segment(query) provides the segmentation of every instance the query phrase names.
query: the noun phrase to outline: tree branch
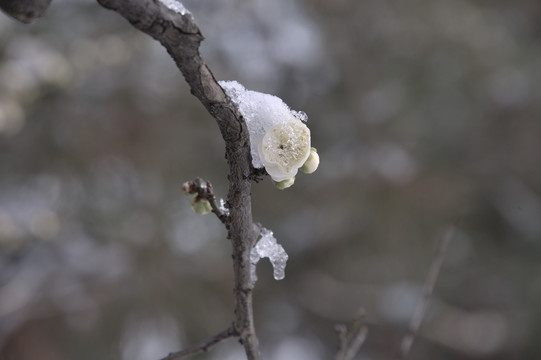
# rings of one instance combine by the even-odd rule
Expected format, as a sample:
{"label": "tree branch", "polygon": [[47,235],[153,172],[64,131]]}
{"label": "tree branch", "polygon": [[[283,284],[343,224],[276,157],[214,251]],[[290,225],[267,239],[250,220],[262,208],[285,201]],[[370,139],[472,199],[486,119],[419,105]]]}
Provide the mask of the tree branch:
{"label": "tree branch", "polygon": [[449,244],[454,234],[455,226],[451,225],[447,230],[442,240],[439,245],[435,256],[430,266],[426,280],[423,289],[422,299],[418,302],[410,323],[408,331],[402,341],[398,359],[405,359],[408,355],[424,317],[425,312],[437,279]]}
{"label": "tree branch", "polygon": [[159,360],[177,360],[189,357],[200,353],[209,351],[209,350],[220,342],[233,337],[238,336],[234,326],[232,326],[227,329],[205,340],[198,344],[189,347],[175,353],[171,353],[165,357]]}
{"label": "tree branch", "polygon": [[11,16],[15,19],[22,22],[27,24],[33,22],[37,18],[42,16],[45,12],[50,4],[51,0],[0,0],[0,8],[7,14]]}
{"label": "tree branch", "polygon": [[183,14],[171,9],[159,0],[97,0],[101,5],[117,12],[126,19],[135,27],[159,41],[167,50],[180,70],[191,89],[192,94],[197,97],[216,121],[225,142],[226,154],[230,170],[229,177],[229,190],[227,199],[230,212],[230,222],[228,230],[228,237],[232,243],[234,275],[234,292],[236,301],[234,326],[249,360],[260,359],[259,348],[254,326],[252,303],[253,285],[250,274],[250,253],[256,239],[256,234],[252,219],[251,200],[251,180],[254,176],[254,171],[251,165],[250,145],[246,125],[236,106],[224,92],[203,60],[199,52],[199,45],[203,38],[191,14],[187,12]]}
{"label": "tree branch", "polygon": [[353,320],[349,328],[345,325],[341,324],[335,327],[338,337],[339,344],[338,345],[338,350],[334,359],[335,360],[352,360],[358,353],[365,341],[368,334],[368,328],[360,323],[365,314],[363,309],[360,309],[358,315]]}

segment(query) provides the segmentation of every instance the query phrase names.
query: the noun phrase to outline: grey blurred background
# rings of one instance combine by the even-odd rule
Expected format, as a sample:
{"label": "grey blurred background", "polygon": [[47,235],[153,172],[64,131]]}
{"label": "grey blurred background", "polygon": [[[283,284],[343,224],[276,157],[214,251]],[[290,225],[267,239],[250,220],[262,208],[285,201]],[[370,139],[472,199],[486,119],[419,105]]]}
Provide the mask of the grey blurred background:
{"label": "grey blurred background", "polygon": [[[278,192],[268,178],[253,187],[254,219],[273,231],[290,256],[284,281],[274,281],[268,260],[260,262],[255,297],[256,324],[266,360],[330,360],[337,344],[333,325],[350,321],[362,306],[370,333],[358,359],[391,359],[397,352],[439,241],[448,225],[458,223],[422,327],[409,357],[413,359],[532,359],[541,358],[541,119],[541,3],[533,0],[502,1],[260,0],[185,0],[206,38],[201,50],[218,80],[237,80],[250,89],[277,95],[294,109],[307,112],[314,145],[320,151],[321,167],[314,175],[299,175],[293,188]],[[216,217],[194,215],[179,186],[198,175],[213,182],[218,197],[227,196],[225,152],[216,124],[192,95],[164,48],[91,0],[54,0],[45,17],[26,27],[0,13],[0,360],[122,359],[153,360],[227,328],[233,320],[231,248]],[[233,339],[194,359],[244,359],[242,349]]]}

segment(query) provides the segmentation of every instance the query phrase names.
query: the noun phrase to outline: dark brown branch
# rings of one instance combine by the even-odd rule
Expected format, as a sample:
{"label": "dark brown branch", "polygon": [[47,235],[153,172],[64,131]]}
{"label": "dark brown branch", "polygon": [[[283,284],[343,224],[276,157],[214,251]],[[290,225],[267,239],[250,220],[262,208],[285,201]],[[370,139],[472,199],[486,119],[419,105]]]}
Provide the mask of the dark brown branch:
{"label": "dark brown branch", "polygon": [[200,353],[209,351],[213,347],[219,343],[232,337],[238,336],[234,326],[232,326],[227,329],[205,340],[198,344],[189,347],[175,353],[171,353],[165,357],[159,360],[177,360],[190,357]]}
{"label": "dark brown branch", "polygon": [[50,4],[51,0],[0,0],[0,8],[7,14],[11,16],[15,19],[22,22],[27,24],[33,22],[37,18],[43,16],[45,12]]}
{"label": "dark brown branch", "polygon": [[455,225],[452,225],[447,229],[442,240],[439,245],[435,256],[430,266],[426,280],[423,288],[422,299],[418,302],[410,323],[408,331],[402,341],[398,359],[406,359],[412,346],[423,319],[432,293],[436,282],[449,244],[454,234]]}
{"label": "dark brown branch", "polygon": [[197,97],[216,121],[225,142],[226,154],[230,170],[229,177],[229,190],[227,200],[230,212],[228,236],[232,243],[234,275],[235,311],[235,328],[249,360],[260,359],[258,342],[254,326],[252,306],[252,297],[253,285],[250,274],[250,253],[256,238],[255,227],[253,226],[251,204],[251,180],[254,176],[252,168],[248,133],[246,125],[236,107],[226,95],[203,60],[199,52],[199,45],[203,38],[190,13],[182,15],[168,8],[159,0],[97,0],[101,5],[117,12],[126,19],[135,27],[159,41],[167,50],[180,70],[191,89],[192,94]]}

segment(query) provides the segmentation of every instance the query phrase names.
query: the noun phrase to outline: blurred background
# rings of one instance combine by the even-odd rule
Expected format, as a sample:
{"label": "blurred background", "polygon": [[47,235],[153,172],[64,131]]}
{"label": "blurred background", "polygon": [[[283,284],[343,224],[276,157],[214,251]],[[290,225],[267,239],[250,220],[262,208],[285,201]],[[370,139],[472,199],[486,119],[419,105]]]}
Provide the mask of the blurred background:
{"label": "blurred background", "polygon": [[[500,1],[433,0],[382,1],[378,0],[184,0],[206,38],[200,50],[218,80],[237,80],[249,89],[277,95],[294,109],[305,111],[322,162],[316,174],[298,176],[294,187],[279,192],[267,178],[253,187],[254,219],[273,231],[290,256],[284,281],[274,281],[268,260],[260,261],[255,296],[256,325],[266,360],[331,360],[337,346],[334,324],[349,322],[362,307],[370,334],[357,359],[391,359],[397,353],[440,240],[448,226],[457,223],[428,311],[410,355],[411,359],[535,359],[541,357],[541,101],[541,3],[534,0]],[[216,217],[195,215],[179,186],[198,175],[212,182],[218,197],[226,197],[227,173],[223,144],[216,123],[194,98],[164,48],[91,0],[54,0],[45,17],[27,27],[0,14],[0,359],[7,360],[119,359],[155,360],[225,329],[233,320],[231,248]],[[244,359],[243,350],[233,339],[194,359]]]}

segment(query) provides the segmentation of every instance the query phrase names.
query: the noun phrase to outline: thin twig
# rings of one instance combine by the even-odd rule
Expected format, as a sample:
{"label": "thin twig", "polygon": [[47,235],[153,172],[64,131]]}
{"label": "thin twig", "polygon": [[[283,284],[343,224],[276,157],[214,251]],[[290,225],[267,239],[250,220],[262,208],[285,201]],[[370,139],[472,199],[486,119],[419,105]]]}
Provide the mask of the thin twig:
{"label": "thin twig", "polygon": [[348,343],[347,342],[347,328],[344,324],[340,324],[335,326],[335,330],[337,334],[338,340],[338,350],[335,357],[335,360],[343,360],[346,352],[347,350]]}
{"label": "thin twig", "polygon": [[239,336],[235,329],[233,325],[225,330],[195,345],[189,347],[177,352],[168,354],[169,355],[159,360],[175,360],[187,358],[200,353],[205,352],[209,350],[214,346],[223,341],[232,337]]}
{"label": "thin twig", "polygon": [[436,282],[449,244],[454,235],[455,225],[451,225],[446,231],[442,240],[439,245],[435,256],[430,266],[426,280],[423,288],[422,299],[418,302],[410,323],[408,330],[402,341],[399,354],[397,359],[406,359],[410,351],[421,324],[426,312],[427,306],[434,288]]}
{"label": "thin twig", "polygon": [[224,225],[228,228],[230,219],[229,218],[229,214],[222,210],[220,206],[217,201],[215,194],[214,194],[212,185],[209,181],[205,181],[200,178],[196,178],[193,182],[195,188],[195,192],[197,192],[198,196],[209,201],[213,212]]}
{"label": "thin twig", "polygon": [[334,360],[351,360],[359,353],[360,349],[364,343],[368,334],[368,328],[360,323],[365,313],[363,309],[360,309],[358,315],[353,320],[349,329],[344,325],[340,324],[335,327],[338,337],[339,344],[337,353]]}
{"label": "thin twig", "polygon": [[368,329],[366,326],[362,326],[354,337],[350,342],[349,346],[345,355],[343,359],[346,360],[352,360],[359,352],[367,337],[368,333]]}

